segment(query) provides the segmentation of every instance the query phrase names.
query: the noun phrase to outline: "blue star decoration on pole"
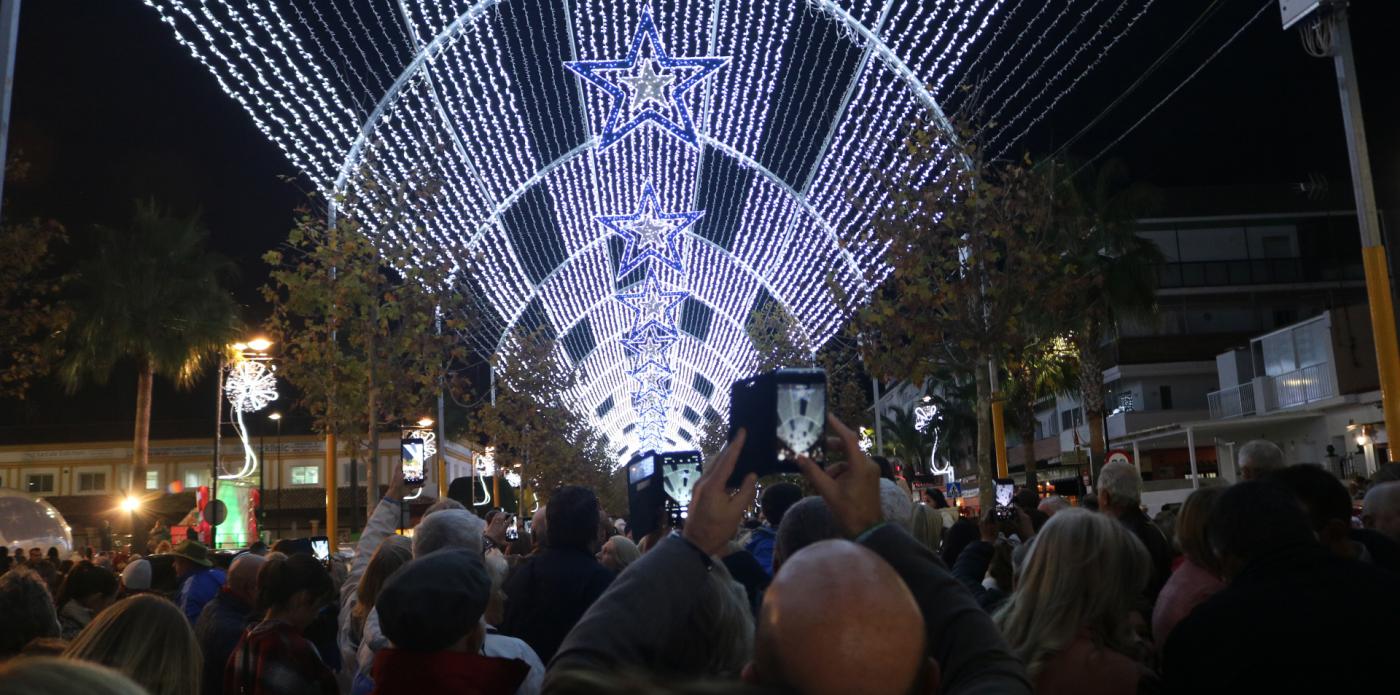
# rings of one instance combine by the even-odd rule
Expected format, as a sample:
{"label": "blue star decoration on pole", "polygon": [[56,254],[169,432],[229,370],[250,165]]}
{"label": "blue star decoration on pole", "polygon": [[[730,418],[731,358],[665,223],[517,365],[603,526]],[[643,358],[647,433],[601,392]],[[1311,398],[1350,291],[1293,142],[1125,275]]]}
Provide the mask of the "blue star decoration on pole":
{"label": "blue star decoration on pole", "polygon": [[655,323],[673,333],[676,325],[675,308],[690,295],[686,291],[664,291],[654,275],[648,274],[640,292],[614,295],[635,312],[632,333],[650,324]]}
{"label": "blue star decoration on pole", "polygon": [[598,145],[599,150],[607,148],[644,123],[652,122],[694,147],[699,147],[699,137],[683,98],[687,91],[728,63],[730,57],[671,57],[660,39],[649,8],[644,7],[626,58],[618,60],[570,61],[564,63],[567,68],[608,94],[612,101],[610,112]]}
{"label": "blue star decoration on pole", "polygon": [[637,393],[654,392],[668,397],[671,391],[670,385],[671,371],[663,369],[655,365],[649,365],[630,374],[632,378],[636,379],[639,385]]}
{"label": "blue star decoration on pole", "polygon": [[626,243],[619,265],[618,277],[623,277],[647,260],[655,258],[678,272],[683,272],[678,236],[688,227],[703,216],[704,211],[671,213],[662,212],[654,189],[648,182],[644,187],[637,211],[632,215],[610,216],[598,216],[596,220],[624,239]]}

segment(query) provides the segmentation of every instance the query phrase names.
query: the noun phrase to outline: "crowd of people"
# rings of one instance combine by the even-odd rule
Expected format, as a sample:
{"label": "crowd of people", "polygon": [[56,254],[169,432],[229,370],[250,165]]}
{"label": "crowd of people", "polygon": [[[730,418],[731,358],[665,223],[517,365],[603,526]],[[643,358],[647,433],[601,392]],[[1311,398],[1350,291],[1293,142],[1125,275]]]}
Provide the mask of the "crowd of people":
{"label": "crowd of people", "polygon": [[397,471],[350,554],[322,562],[291,543],[258,544],[231,557],[186,539],[151,557],[90,552],[65,560],[36,549],[0,553],[0,695],[40,693],[258,695],[401,693],[935,693],[1334,692],[1373,688],[1388,681],[1385,664],[1400,645],[1393,623],[1400,607],[1400,480],[1372,482],[1359,514],[1344,483],[1316,465],[1285,466],[1278,447],[1258,441],[1241,448],[1242,482],[1194,491],[1168,520],[1148,518],[1142,506],[1142,479],[1133,465],[1110,463],[1097,475],[1095,493],[1075,503],[1023,489],[1010,506],[963,518],[936,488],[923,490],[918,502],[888,462],[862,454],[855,434],[833,418],[830,465],[800,459],[801,480],[727,488],[745,433],[705,464],[682,525],[634,537],[585,487],[559,487],[516,537],[510,515],[496,510],[483,518],[448,498],[429,507],[408,537],[398,533],[406,489]]}

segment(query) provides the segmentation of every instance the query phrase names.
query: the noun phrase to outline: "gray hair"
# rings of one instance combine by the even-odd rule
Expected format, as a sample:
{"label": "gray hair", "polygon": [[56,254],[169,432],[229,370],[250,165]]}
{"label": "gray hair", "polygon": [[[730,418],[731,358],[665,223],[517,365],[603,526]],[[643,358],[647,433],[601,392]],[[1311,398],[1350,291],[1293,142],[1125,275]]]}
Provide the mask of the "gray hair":
{"label": "gray hair", "polygon": [[1283,451],[1273,442],[1266,440],[1252,440],[1243,445],[1240,449],[1237,456],[1238,463],[1241,469],[1249,467],[1259,475],[1263,475],[1282,469],[1286,466]]}
{"label": "gray hair", "polygon": [[0,616],[5,616],[0,622],[0,659],[16,654],[29,642],[36,638],[57,638],[60,634],[60,628],[52,596],[43,578],[31,569],[24,567],[17,567],[0,576]]}
{"label": "gray hair", "polygon": [[723,563],[715,561],[691,604],[692,608],[684,629],[675,631],[674,636],[661,653],[670,657],[662,657],[664,667],[680,672],[712,676],[737,676],[752,657],[754,644],[755,624],[745,589],[734,580]]}
{"label": "gray hair", "polygon": [[1392,481],[1373,485],[1366,493],[1364,499],[1364,514],[1369,515],[1380,513],[1400,513],[1400,481]]}
{"label": "gray hair", "polygon": [[1065,509],[1071,508],[1071,504],[1063,497],[1059,495],[1052,495],[1047,497],[1039,504],[1038,509],[1050,516]]}
{"label": "gray hair", "polygon": [[449,497],[441,497],[424,511],[422,516],[425,518],[438,512],[453,509],[464,510],[467,508],[462,503]]}
{"label": "gray hair", "polygon": [[910,496],[894,482],[888,479],[880,478],[880,502],[884,518],[887,522],[892,523],[907,531],[911,529],[911,517],[913,513],[913,502]]}
{"label": "gray hair", "polygon": [[485,522],[475,515],[462,509],[449,509],[440,511],[424,518],[414,530],[413,545],[413,554],[416,559],[443,548],[464,549],[479,555],[482,551]]}
{"label": "gray hair", "polygon": [[1098,489],[1108,492],[1112,503],[1116,505],[1138,506],[1141,502],[1142,478],[1134,465],[1120,461],[1116,461],[1106,464],[1100,471],[1098,481]]}
{"label": "gray hair", "polygon": [[785,513],[777,531],[774,554],[775,564],[779,564],[803,548],[816,542],[842,537],[834,518],[824,498],[812,496],[803,498],[791,506]]}

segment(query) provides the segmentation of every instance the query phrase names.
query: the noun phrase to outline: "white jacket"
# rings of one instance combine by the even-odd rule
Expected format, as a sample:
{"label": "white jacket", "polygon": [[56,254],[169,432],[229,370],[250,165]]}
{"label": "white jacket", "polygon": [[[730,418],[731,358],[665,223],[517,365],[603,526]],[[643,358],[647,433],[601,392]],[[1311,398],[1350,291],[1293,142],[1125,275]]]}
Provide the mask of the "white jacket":
{"label": "white jacket", "polygon": [[360,644],[351,640],[351,615],[355,605],[359,584],[375,551],[384,540],[395,533],[399,525],[405,503],[384,498],[379,503],[370,517],[356,547],[347,577],[341,588],[337,641],[341,656],[341,668],[337,676],[340,692],[344,695],[349,695],[354,677],[361,667],[357,660]]}

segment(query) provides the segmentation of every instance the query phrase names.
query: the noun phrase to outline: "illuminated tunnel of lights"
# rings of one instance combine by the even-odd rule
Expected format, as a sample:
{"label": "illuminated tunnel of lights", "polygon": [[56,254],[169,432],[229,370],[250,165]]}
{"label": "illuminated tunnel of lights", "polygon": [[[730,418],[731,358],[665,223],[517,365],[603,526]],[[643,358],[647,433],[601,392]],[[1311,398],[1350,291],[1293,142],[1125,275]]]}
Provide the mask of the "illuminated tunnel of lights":
{"label": "illuminated tunnel of lights", "polygon": [[581,377],[565,401],[591,419],[617,453],[692,446],[705,422],[727,412],[728,384],[755,371],[758,357],[745,326],[753,311],[775,302],[794,318],[803,345],[814,352],[887,274],[869,221],[881,198],[874,171],[908,171],[900,135],[915,117],[945,126],[964,98],[959,86],[976,79],[997,125],[989,144],[1009,150],[1132,29],[1154,0],[1064,0],[514,0],[147,0],[183,44],[327,200],[363,201],[357,190],[437,182],[429,213],[409,225],[379,218],[371,204],[351,202],[329,213],[353,216],[378,239],[446,255],[479,299],[469,340],[485,353],[508,352],[508,338],[520,329],[544,331],[557,340],[557,358]]}

